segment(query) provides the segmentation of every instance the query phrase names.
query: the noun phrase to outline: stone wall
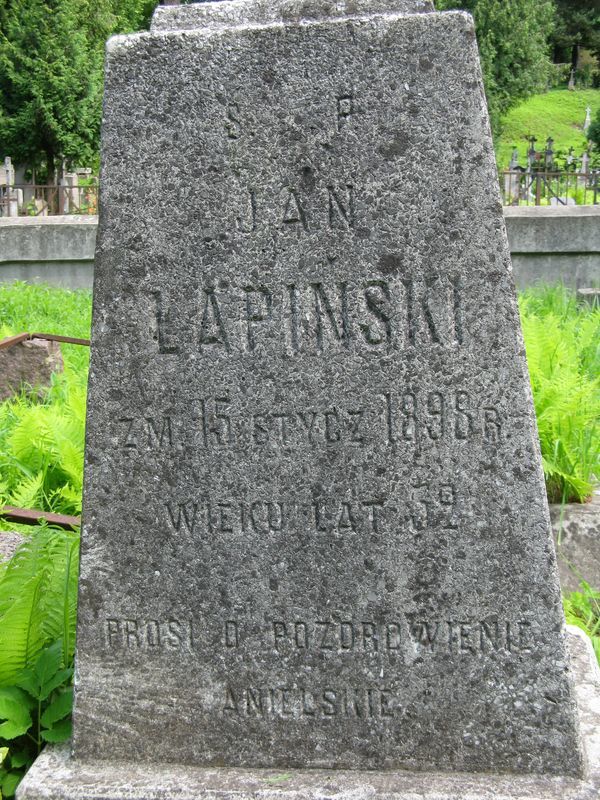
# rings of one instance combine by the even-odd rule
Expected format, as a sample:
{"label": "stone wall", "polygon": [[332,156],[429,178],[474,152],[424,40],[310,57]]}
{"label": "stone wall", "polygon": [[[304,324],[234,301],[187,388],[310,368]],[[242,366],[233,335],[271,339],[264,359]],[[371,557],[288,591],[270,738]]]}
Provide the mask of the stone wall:
{"label": "stone wall", "polygon": [[539,207],[508,207],[504,209],[512,261],[517,283],[520,288],[539,282],[555,283],[562,281],[577,288],[600,286],[600,206]]}
{"label": "stone wall", "polygon": [[33,283],[42,282],[72,288],[91,288],[93,279],[94,252],[97,227],[97,216],[72,215],[68,216],[0,218],[0,283],[21,280]]}
{"label": "stone wall", "polygon": [[[555,283],[562,280],[573,287],[600,286],[600,206],[576,207],[509,207],[504,210],[516,282],[520,288],[539,282]],[[35,218],[0,218],[0,282],[9,282],[17,279],[32,282],[42,282],[74,288],[91,287],[93,278],[93,264],[97,216],[74,216]]]}

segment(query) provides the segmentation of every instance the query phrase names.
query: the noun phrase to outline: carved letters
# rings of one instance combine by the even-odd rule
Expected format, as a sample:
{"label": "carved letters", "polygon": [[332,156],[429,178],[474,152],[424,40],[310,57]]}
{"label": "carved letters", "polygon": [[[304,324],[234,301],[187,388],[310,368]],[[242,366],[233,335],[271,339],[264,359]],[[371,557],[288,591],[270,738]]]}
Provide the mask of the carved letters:
{"label": "carved letters", "polygon": [[[169,304],[161,292],[153,292],[154,336],[158,354],[173,355],[191,351],[200,353],[325,354],[336,351],[384,353],[409,348],[437,346],[452,349],[464,345],[467,328],[462,297],[463,290],[458,278],[439,274],[419,283],[407,278],[400,280],[375,277],[358,282],[342,281],[317,281],[306,284],[291,283],[284,286],[248,283],[225,288],[209,285],[199,287],[191,294],[192,310],[178,302]],[[351,206],[346,207],[332,194],[331,219],[351,219]],[[298,211],[288,211],[287,223],[296,225]]]}
{"label": "carved letters", "polygon": [[[528,621],[490,618],[484,620],[446,617],[440,618],[427,614],[400,611],[392,618],[380,621],[349,616],[312,618],[275,619],[258,629],[246,620],[228,619],[222,623],[221,647],[232,656],[249,646],[277,653],[281,660],[294,654],[303,657],[318,653],[325,657],[344,656],[379,658],[414,658],[441,655],[459,657],[472,657],[497,653],[504,654],[527,655],[536,651],[532,628]],[[179,652],[193,654],[208,646],[206,624],[197,619],[182,620],[173,617],[142,619],[116,615],[105,620],[103,635],[105,647],[110,651]]]}
{"label": "carved letters", "polygon": [[467,500],[459,504],[459,492],[451,482],[436,485],[412,484],[403,497],[364,497],[348,499],[324,497],[304,503],[281,498],[239,500],[227,497],[199,497],[172,499],[164,503],[165,530],[175,540],[185,537],[208,537],[238,534],[265,536],[280,536],[294,531],[335,538],[344,538],[355,535],[380,535],[404,528],[410,531],[458,529],[461,516],[466,510]]}
{"label": "carved letters", "polygon": [[431,448],[438,443],[452,441],[460,443],[476,440],[491,444],[501,441],[506,435],[506,421],[494,404],[478,404],[470,392],[458,389],[453,391],[400,390],[385,392],[351,402],[326,405],[305,405],[297,400],[289,404],[262,406],[237,412],[235,398],[227,394],[196,399],[194,411],[195,428],[183,427],[181,421],[168,414],[140,417],[122,416],[116,420],[118,447],[126,452],[149,451],[166,454],[178,452],[185,444],[193,442],[195,449],[214,451],[235,448],[266,449],[270,448],[296,450],[303,447],[312,450],[336,447],[362,448],[388,446],[419,451],[426,447]]}

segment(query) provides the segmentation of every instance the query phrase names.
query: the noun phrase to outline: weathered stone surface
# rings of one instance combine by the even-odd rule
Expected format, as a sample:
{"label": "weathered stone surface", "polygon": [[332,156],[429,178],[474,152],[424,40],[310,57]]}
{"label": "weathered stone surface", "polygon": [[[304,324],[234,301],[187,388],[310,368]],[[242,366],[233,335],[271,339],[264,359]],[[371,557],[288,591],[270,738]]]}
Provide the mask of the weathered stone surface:
{"label": "weathered stone surface", "polygon": [[158,6],[153,16],[151,28],[153,32],[172,30],[185,30],[200,29],[207,31],[239,25],[285,23],[373,14],[386,12],[405,13],[423,13],[433,11],[433,0],[341,0],[279,0],[275,3],[268,0],[219,0],[219,2],[203,2],[179,6]]}
{"label": "weathered stone surface", "polygon": [[590,766],[584,780],[562,777],[513,775],[509,776],[454,774],[431,774],[399,772],[368,772],[323,770],[301,771],[221,769],[206,769],[158,764],[151,766],[133,763],[79,762],[70,758],[67,748],[47,748],[29,772],[19,790],[19,800],[31,800],[41,797],[53,800],[196,800],[200,797],[211,797],[220,800],[248,800],[259,797],[263,800],[321,800],[326,797],[335,797],[341,800],[361,800],[368,798],[384,798],[388,800],[597,800],[600,790],[600,679],[597,662],[589,639],[577,628],[570,626],[569,635],[586,760]]}
{"label": "weathered stone surface", "polygon": [[397,769],[580,775],[582,763],[550,526],[472,21],[466,14],[391,14],[119,37],[109,46],[89,408],[74,745],[75,758],[180,763],[205,767]]}
{"label": "weathered stone surface", "polygon": [[595,588],[600,587],[600,494],[596,493],[588,504],[550,505],[550,513],[553,527],[561,587],[565,591],[576,591],[581,589],[580,584],[582,579]]}
{"label": "weathered stone surface", "polygon": [[0,401],[19,393],[23,389],[32,389],[37,391],[50,385],[52,373],[63,371],[63,362],[59,344],[55,342],[36,338],[23,342],[6,349],[0,349]]}
{"label": "weathered stone surface", "polygon": [[20,533],[12,531],[0,531],[0,563],[8,560],[13,556],[17,549],[23,542],[25,540],[25,536]]}

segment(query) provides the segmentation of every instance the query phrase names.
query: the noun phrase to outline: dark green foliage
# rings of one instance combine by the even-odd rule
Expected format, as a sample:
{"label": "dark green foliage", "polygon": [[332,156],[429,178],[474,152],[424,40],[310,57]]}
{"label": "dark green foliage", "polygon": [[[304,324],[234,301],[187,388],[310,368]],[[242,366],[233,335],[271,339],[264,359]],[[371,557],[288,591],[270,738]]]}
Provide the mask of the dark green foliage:
{"label": "dark green foliage", "polygon": [[57,642],[43,650],[37,660],[31,668],[23,671],[13,686],[0,688],[0,720],[4,720],[0,725],[0,752],[5,755],[0,761],[0,797],[9,798],[13,796],[20,781],[39,753],[46,742],[63,742],[70,738],[72,730],[71,721],[73,690],[70,684],[73,673],[73,667],[64,668],[61,643]]}
{"label": "dark green foliage", "polygon": [[95,164],[98,155],[105,42],[112,32],[132,30],[145,23],[152,5],[148,0],[129,0],[123,3],[116,0],[6,0],[0,6],[0,156],[10,155],[14,162],[45,169],[48,182],[52,181],[63,157],[70,164]]}
{"label": "dark green foliage", "polygon": [[485,86],[492,126],[495,133],[499,132],[501,116],[520,100],[546,88],[550,66],[548,39],[554,27],[555,11],[553,0],[435,0],[438,10],[465,9],[474,15]]}
{"label": "dark green foliage", "polygon": [[592,142],[597,150],[600,151],[600,108],[594,118],[587,132],[588,141]]}
{"label": "dark green foliage", "polygon": [[600,3],[596,0],[556,0],[557,12],[556,28],[552,37],[552,42],[559,57],[571,62],[573,67],[577,66],[578,51],[580,47],[586,47],[600,54]]}

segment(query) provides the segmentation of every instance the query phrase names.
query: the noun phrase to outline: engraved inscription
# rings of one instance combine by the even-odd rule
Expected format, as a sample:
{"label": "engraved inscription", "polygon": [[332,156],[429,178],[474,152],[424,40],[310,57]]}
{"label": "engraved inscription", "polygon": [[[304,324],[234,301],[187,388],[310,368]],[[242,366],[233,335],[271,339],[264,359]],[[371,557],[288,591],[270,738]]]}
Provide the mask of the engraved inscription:
{"label": "engraved inscription", "polygon": [[222,714],[266,719],[293,719],[304,718],[313,719],[345,716],[343,717],[361,719],[394,717],[400,709],[399,699],[389,689],[378,687],[369,688],[357,687],[330,687],[318,689],[311,689],[281,686],[275,687],[242,687],[226,685],[222,705]]}
{"label": "engraved inscription", "polygon": [[[476,619],[452,615],[437,617],[426,611],[406,612],[399,611],[386,619],[380,620],[340,616],[276,618],[258,628],[247,620],[231,618],[217,622],[221,628],[220,645],[229,657],[237,658],[248,650],[275,653],[282,659],[295,658],[295,663],[316,654],[324,658],[336,656],[370,661],[384,659],[390,664],[422,657],[483,658],[530,655],[536,652],[536,646],[531,623],[525,620],[508,620],[495,617]],[[130,617],[118,613],[104,620],[102,634],[105,649],[112,652],[177,653],[196,656],[207,648],[214,650],[215,642],[205,623],[166,615],[157,619]]]}
{"label": "engraved inscription", "polygon": [[295,502],[282,498],[247,500],[242,501],[227,497],[217,498],[204,496],[168,500],[163,504],[166,529],[180,535],[212,536],[216,534],[240,534],[277,535],[293,530],[304,531],[335,538],[344,538],[358,534],[377,535],[397,530],[401,526],[413,531],[441,529],[448,530],[456,529],[460,522],[459,512],[464,513],[468,508],[468,498],[462,498],[459,506],[457,487],[450,482],[426,484],[409,485],[405,498],[395,495],[391,499],[384,496],[361,497],[349,499],[326,497],[316,498],[309,502]]}
{"label": "engraved inscription", "polygon": [[403,640],[403,632],[404,621],[397,621],[378,624],[372,621],[334,620],[321,619],[312,621],[293,620],[293,622],[281,620],[277,620],[272,623],[272,643],[276,650],[284,652],[290,650],[319,652],[323,651],[340,652],[377,652],[384,651],[391,652],[400,650]]}
{"label": "engraved inscription", "polygon": [[461,656],[484,654],[499,652],[532,654],[534,645],[530,623],[526,621],[486,620],[477,621],[469,620],[439,620],[408,614],[407,619],[411,641],[418,653],[440,653]]}
{"label": "engraved inscription", "polygon": [[[490,655],[494,653],[511,654],[530,654],[535,650],[530,622],[522,620],[436,618],[426,613],[400,613],[394,618],[382,621],[324,616],[320,619],[274,619],[258,636],[253,645],[270,651],[274,650],[281,655],[342,654],[395,657],[410,653],[413,657],[440,654],[459,657]],[[243,649],[247,640],[240,637],[243,624],[239,621],[227,621],[226,640],[230,649]],[[235,623],[235,639],[230,637]]]}
{"label": "engraved inscription", "polygon": [[130,417],[120,417],[117,423],[121,429],[119,438],[124,448],[134,450],[166,451],[174,448],[173,426],[171,417],[167,416],[161,418],[149,417],[138,418]]}
{"label": "engraved inscription", "polygon": [[289,226],[295,227],[300,226],[305,231],[309,230],[306,214],[297,194],[296,190],[292,188],[285,189],[283,202],[282,227]]}
{"label": "engraved inscription", "polygon": [[[454,441],[458,443],[476,440],[491,444],[499,442],[506,437],[507,421],[492,403],[478,404],[470,393],[462,390],[422,392],[416,389],[405,391],[401,389],[363,398],[361,402],[310,407],[301,403],[265,406],[236,411],[235,399],[229,395],[198,398],[192,405],[191,421],[185,423],[169,415],[137,417],[125,416],[116,418],[118,446],[128,453],[141,451],[174,454],[192,441],[197,449],[212,451],[239,447],[255,449],[273,448],[294,451],[299,448],[319,449],[337,447],[365,448],[385,445],[419,452],[425,447],[434,447],[438,443]],[[268,295],[251,293],[247,298],[255,313],[249,316],[248,323],[251,327],[269,313]],[[326,334],[344,336],[342,327],[332,330],[334,323],[323,320],[323,339]]]}
{"label": "engraved inscription", "polygon": [[335,617],[274,619],[266,627],[250,636],[241,620],[226,620],[224,632],[224,644],[229,651],[243,650],[249,644],[262,650],[274,651],[285,657],[290,655],[307,656],[317,653],[323,655],[385,657],[393,660],[396,656],[413,658],[423,655],[442,655],[460,657],[474,656],[485,657],[497,653],[505,655],[534,653],[535,649],[531,623],[524,620],[509,620],[492,617],[483,620],[454,617],[437,618],[426,612],[400,612],[390,618],[377,621],[373,619],[354,619],[352,615]]}
{"label": "engraved inscription", "polygon": [[104,631],[104,638],[106,649],[114,651],[121,651],[125,650],[136,651],[193,651],[195,647],[194,627],[192,620],[182,620],[174,618],[162,619],[145,619],[123,618],[114,616],[105,620]]}
{"label": "engraved inscription", "polygon": [[354,227],[354,188],[352,184],[346,184],[342,191],[332,185],[327,187],[329,202],[329,224],[331,228],[340,227],[346,227],[350,228]]}
{"label": "engraved inscription", "polygon": [[384,506],[388,513],[397,513],[399,508],[390,505],[386,506],[383,500],[376,498],[348,501],[324,501],[316,500],[309,504],[296,503],[279,499],[269,500],[241,501],[228,498],[212,499],[202,498],[178,501],[174,500],[164,503],[165,520],[168,528],[176,534],[194,534],[205,535],[239,533],[251,533],[265,535],[280,534],[297,526],[304,530],[327,534],[342,535],[361,532],[378,533],[382,530]]}
{"label": "engraved inscription", "polygon": [[352,92],[346,94],[342,94],[337,97],[337,128],[339,132],[349,123],[354,111],[354,100]]}
{"label": "engraved inscription", "polygon": [[225,127],[229,139],[236,139],[240,138],[242,131],[242,126],[240,120],[240,110],[237,102],[231,102],[227,105]]}
{"label": "engraved inscription", "polygon": [[236,229],[242,233],[250,233],[256,230],[257,226],[257,204],[256,193],[253,188],[249,190],[241,192],[237,198],[238,202],[239,212],[235,219],[235,223]]}
{"label": "engraved inscription", "polygon": [[[155,321],[153,334],[158,353],[170,355],[182,353],[184,348],[194,352],[308,354],[321,354],[339,351],[371,352],[376,353],[431,346],[453,349],[464,344],[467,330],[462,287],[458,278],[442,275],[429,277],[423,284],[407,278],[396,280],[373,277],[360,282],[321,280],[302,285],[296,283],[278,286],[247,282],[237,287],[203,286],[192,292],[193,310],[178,303],[167,303],[160,292],[153,292]],[[344,202],[336,193],[330,196],[332,225],[353,226],[351,192]],[[303,227],[308,224],[301,208],[290,191],[281,225]]]}

